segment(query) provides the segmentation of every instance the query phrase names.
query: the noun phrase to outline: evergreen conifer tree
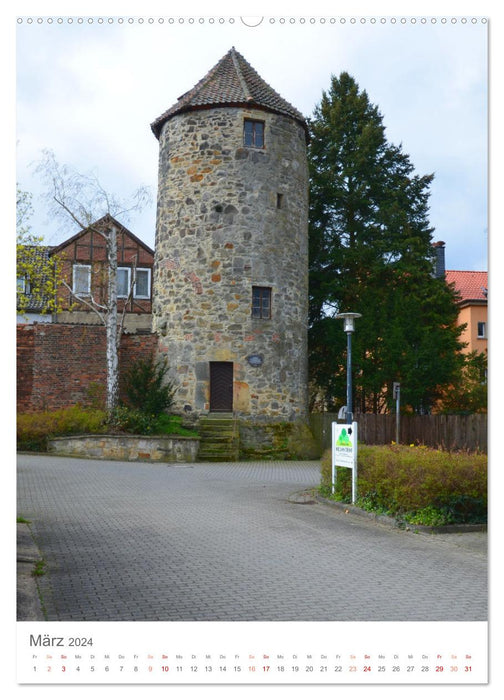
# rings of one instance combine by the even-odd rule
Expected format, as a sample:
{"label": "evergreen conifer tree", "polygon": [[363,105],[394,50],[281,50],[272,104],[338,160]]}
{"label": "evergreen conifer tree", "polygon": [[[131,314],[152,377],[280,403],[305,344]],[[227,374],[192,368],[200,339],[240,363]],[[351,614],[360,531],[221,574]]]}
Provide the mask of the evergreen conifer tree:
{"label": "evergreen conifer tree", "polygon": [[429,188],[434,175],[419,176],[402,148],[387,142],[382,116],[350,75],[343,73],[337,78],[333,76],[328,92],[324,92],[309,124],[311,135],[308,154],[310,171],[310,367],[313,392],[329,408],[340,406],[345,395],[345,353],[346,341],[341,322],[333,316],[346,310],[361,313],[353,338],[354,406],[364,412],[380,412],[392,406],[392,382],[400,381],[402,401],[418,412],[429,411],[443,388],[455,379],[461,363],[456,297],[445,281],[434,276],[433,232],[428,219]]}

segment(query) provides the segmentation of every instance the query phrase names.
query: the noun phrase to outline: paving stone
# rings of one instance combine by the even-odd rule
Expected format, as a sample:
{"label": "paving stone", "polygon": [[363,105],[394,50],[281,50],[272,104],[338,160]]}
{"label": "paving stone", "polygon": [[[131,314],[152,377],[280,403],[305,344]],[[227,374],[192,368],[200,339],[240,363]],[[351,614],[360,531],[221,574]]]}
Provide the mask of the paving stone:
{"label": "paving stone", "polygon": [[19,455],[18,511],[31,521],[31,531],[49,570],[39,583],[49,620],[370,620],[487,620],[487,579],[486,532],[436,535],[401,531],[321,503],[292,503],[292,494],[305,492],[319,483],[319,464],[314,462],[267,462],[194,464],[191,468],[177,469],[170,465],[98,461],[49,456]]}

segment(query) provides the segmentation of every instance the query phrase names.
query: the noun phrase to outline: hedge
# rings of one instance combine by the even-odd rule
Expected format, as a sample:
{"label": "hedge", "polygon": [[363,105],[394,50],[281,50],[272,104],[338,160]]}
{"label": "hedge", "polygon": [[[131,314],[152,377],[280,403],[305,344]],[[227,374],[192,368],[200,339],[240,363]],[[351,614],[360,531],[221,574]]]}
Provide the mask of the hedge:
{"label": "hedge", "polygon": [[[385,512],[391,515],[403,517],[410,522],[439,520],[436,524],[444,524],[452,522],[486,522],[487,498],[487,454],[442,451],[425,447],[389,446],[370,446],[360,445],[358,451],[358,504],[369,510]],[[337,474],[335,499],[345,502],[351,502],[351,469],[337,468]],[[327,450],[322,459],[321,482],[320,490],[323,495],[331,496],[331,451]]]}
{"label": "hedge", "polygon": [[107,416],[106,411],[95,409],[85,409],[78,405],[60,410],[17,415],[17,450],[46,451],[47,447],[47,438],[58,435],[95,433],[103,431]]}

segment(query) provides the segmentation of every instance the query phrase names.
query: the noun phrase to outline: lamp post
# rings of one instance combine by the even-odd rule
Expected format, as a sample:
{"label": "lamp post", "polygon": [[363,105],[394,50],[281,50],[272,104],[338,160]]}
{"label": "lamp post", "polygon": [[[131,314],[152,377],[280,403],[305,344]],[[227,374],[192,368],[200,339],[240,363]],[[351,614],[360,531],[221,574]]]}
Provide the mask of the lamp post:
{"label": "lamp post", "polygon": [[400,382],[393,382],[393,398],[396,399],[396,444],[400,443]]}
{"label": "lamp post", "polygon": [[334,318],[343,319],[344,323],[344,330],[347,334],[347,392],[346,415],[346,423],[351,424],[353,420],[352,401],[352,378],[351,369],[352,365],[351,348],[351,336],[355,329],[355,319],[363,316],[359,313],[347,312],[336,315]]}

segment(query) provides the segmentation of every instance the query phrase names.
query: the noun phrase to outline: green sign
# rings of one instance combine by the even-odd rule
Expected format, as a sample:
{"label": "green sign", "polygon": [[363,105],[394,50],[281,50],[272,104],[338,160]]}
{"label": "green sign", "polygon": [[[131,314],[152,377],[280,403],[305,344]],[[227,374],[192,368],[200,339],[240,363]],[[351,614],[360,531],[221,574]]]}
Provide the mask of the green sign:
{"label": "green sign", "polygon": [[339,424],[333,421],[332,426],[332,470],[333,494],[336,476],[335,467],[344,467],[352,469],[352,502],[354,503],[356,499],[357,485],[357,423],[347,424]]}
{"label": "green sign", "polygon": [[354,464],[357,444],[356,437],[356,428],[354,428],[355,423],[351,425],[341,425],[333,422],[333,461],[336,466],[340,466],[353,468]]}

